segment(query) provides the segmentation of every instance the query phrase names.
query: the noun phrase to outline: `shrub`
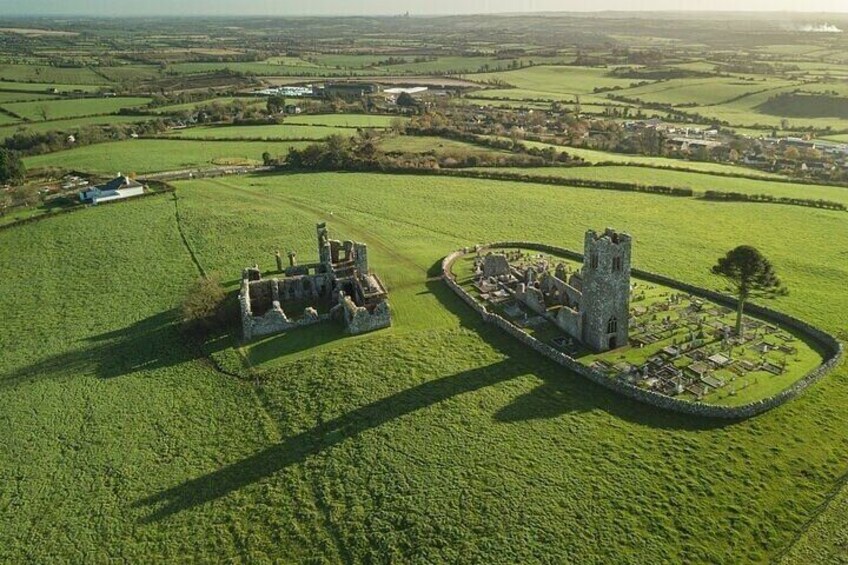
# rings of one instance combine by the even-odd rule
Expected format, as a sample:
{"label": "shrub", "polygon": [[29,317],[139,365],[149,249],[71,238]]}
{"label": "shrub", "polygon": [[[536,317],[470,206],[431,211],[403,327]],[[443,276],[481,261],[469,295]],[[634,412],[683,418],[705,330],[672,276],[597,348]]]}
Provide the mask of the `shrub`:
{"label": "shrub", "polygon": [[206,335],[213,330],[224,325],[228,319],[226,306],[227,300],[227,295],[222,286],[219,279],[215,276],[198,278],[192,285],[180,306],[181,321],[184,331],[190,334],[199,335]]}

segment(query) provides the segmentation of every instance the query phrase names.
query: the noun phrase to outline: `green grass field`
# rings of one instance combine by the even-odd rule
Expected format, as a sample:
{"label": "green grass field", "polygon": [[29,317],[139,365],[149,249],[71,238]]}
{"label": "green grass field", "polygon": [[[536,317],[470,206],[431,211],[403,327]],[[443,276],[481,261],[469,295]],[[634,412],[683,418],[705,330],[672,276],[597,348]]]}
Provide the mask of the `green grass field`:
{"label": "green grass field", "polygon": [[676,105],[693,103],[700,106],[718,105],[742,96],[783,87],[792,87],[792,83],[782,80],[759,80],[751,81],[722,77],[711,77],[698,79],[689,78],[669,80],[649,85],[619,91],[614,94],[649,102]]}
{"label": "green grass field", "polygon": [[285,119],[285,124],[313,125],[355,128],[387,128],[392,126],[394,122],[404,123],[408,121],[408,118],[397,116],[378,115],[370,114],[303,114],[290,116]]}
{"label": "green grass field", "polygon": [[261,164],[263,153],[267,151],[274,155],[284,155],[290,146],[302,146],[306,143],[277,142],[227,141],[205,142],[201,140],[139,139],[91,145],[49,154],[27,157],[24,162],[29,170],[50,167],[89,172],[111,174],[118,172],[146,173],[191,168],[207,168],[219,164],[230,164],[232,160],[253,164]]}
{"label": "green grass field", "polygon": [[414,153],[432,153],[445,154],[451,152],[467,154],[476,154],[491,153],[504,154],[508,152],[455,140],[431,136],[390,136],[380,139],[379,144],[380,149],[389,152]]}
{"label": "green grass field", "polygon": [[765,194],[781,197],[830,200],[848,205],[848,187],[812,185],[769,181],[765,179],[761,180],[720,176],[707,173],[639,167],[610,165],[610,166],[578,167],[505,168],[489,169],[509,173],[617,182],[690,188],[701,194],[708,190],[754,194]]}
{"label": "green grass field", "polygon": [[[742,242],[757,244],[771,258],[793,292],[773,305],[834,332],[844,329],[846,263],[839,258],[848,241],[842,214],[809,209],[723,204],[646,195],[459,179],[362,174],[318,174],[244,177],[177,183],[181,226],[200,263],[233,287],[244,264],[272,267],[274,249],[297,249],[304,263],[314,258],[314,222],[327,219],[335,236],[368,242],[371,265],[388,284],[395,323],[391,329],[352,338],[314,328],[253,342],[242,352],[264,378],[256,385],[217,373],[180,339],[172,310],[197,272],[178,234],[174,202],[169,195],[91,209],[0,232],[0,273],[10,288],[26,288],[28,292],[0,293],[5,318],[0,337],[15,344],[0,360],[0,418],[9,425],[0,443],[0,472],[7,480],[0,496],[0,561],[106,560],[211,561],[240,556],[259,561],[533,562],[553,554],[569,562],[765,562],[791,543],[846,469],[848,422],[839,416],[848,397],[845,366],[791,403],[747,422],[723,425],[671,414],[629,401],[570,374],[483,324],[433,276],[442,255],[464,244],[495,239],[522,238],[578,248],[585,228],[611,225],[634,233],[636,265],[709,287],[720,285],[708,268],[727,248]],[[227,341],[208,345],[218,361],[245,372]],[[96,286],[106,265],[111,273],[107,287]]]}
{"label": "green grass field", "polygon": [[212,105],[216,103],[225,104],[229,104],[238,100],[246,103],[252,106],[265,106],[265,100],[257,97],[219,97],[188,103],[152,107],[151,111],[155,113],[162,114],[175,113],[183,111],[191,111],[204,106]]}
{"label": "green grass field", "polygon": [[38,100],[44,100],[55,99],[56,97],[50,94],[34,92],[18,92],[4,91],[0,90],[0,105],[10,102]]}
{"label": "green grass field", "polygon": [[103,85],[58,83],[52,82],[45,83],[41,82],[16,82],[1,75],[0,78],[7,79],[0,81],[0,90],[19,91],[23,91],[48,94],[54,88],[62,93],[78,91],[85,92],[96,92],[101,89],[109,87]]}
{"label": "green grass field", "polygon": [[89,68],[85,67],[73,68],[67,68],[33,64],[0,64],[0,77],[9,81],[44,83],[44,87],[52,86],[56,83],[71,85],[95,85],[108,84],[107,80]]}
{"label": "green grass field", "polygon": [[609,69],[569,66],[538,66],[529,68],[504,72],[475,74],[467,77],[477,82],[502,81],[524,92],[526,98],[544,98],[548,96],[577,95],[591,94],[595,88],[607,88],[619,86],[625,88],[638,81],[631,79],[624,79],[608,76]]}
{"label": "green grass field", "polygon": [[1,105],[5,109],[30,121],[44,121],[42,110],[46,113],[46,120],[54,120],[84,116],[112,114],[123,108],[130,108],[142,106],[149,103],[150,99],[139,97],[118,97],[114,98],[91,98],[39,101],[8,103]]}
{"label": "green grass field", "polygon": [[109,115],[105,116],[97,116],[74,118],[43,122],[44,121],[30,122],[20,122],[15,125],[0,127],[0,139],[10,136],[19,131],[23,131],[37,133],[52,131],[69,132],[76,131],[87,126],[100,125],[112,125],[144,122],[151,118],[144,116],[128,116]]}
{"label": "green grass field", "polygon": [[573,156],[578,157],[590,163],[607,163],[627,165],[632,164],[660,168],[682,169],[699,172],[710,173],[745,175],[754,177],[771,178],[780,176],[745,167],[708,162],[703,162],[669,158],[616,153],[570,146],[556,146],[551,144],[524,140],[523,144],[529,147],[547,148],[552,146]]}
{"label": "green grass field", "polygon": [[299,125],[286,123],[281,125],[231,126],[203,126],[174,131],[170,137],[189,139],[297,139],[320,140],[332,135],[352,136],[356,133],[356,129],[345,127],[338,127]]}

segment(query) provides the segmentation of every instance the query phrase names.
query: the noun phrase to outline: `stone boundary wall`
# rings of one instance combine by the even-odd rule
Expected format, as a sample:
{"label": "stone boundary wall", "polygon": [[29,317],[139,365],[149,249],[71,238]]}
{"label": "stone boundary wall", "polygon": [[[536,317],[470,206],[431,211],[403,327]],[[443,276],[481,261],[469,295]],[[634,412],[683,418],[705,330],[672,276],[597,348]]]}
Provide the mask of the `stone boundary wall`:
{"label": "stone boundary wall", "polygon": [[[824,352],[825,362],[784,390],[770,397],[738,406],[724,406],[693,402],[671,397],[638,387],[627,382],[601,373],[529,335],[498,314],[492,313],[457,284],[450,269],[457,259],[475,251],[473,247],[455,251],[442,260],[442,278],[453,291],[488,323],[495,325],[527,346],[562,366],[598,384],[625,396],[663,409],[696,416],[732,420],[741,420],[763,413],[794,398],[823,377],[837,365],[843,356],[843,345],[831,335],[798,319],[756,304],[746,305],[746,311],[766,320],[792,329],[802,334],[817,345]],[[680,290],[735,309],[737,303],[734,298],[674,280],[665,276],[633,268],[630,273],[638,278]],[[508,248],[512,247],[542,251],[579,261],[583,260],[583,255],[565,248],[530,242],[498,242],[479,246],[483,249]]]}

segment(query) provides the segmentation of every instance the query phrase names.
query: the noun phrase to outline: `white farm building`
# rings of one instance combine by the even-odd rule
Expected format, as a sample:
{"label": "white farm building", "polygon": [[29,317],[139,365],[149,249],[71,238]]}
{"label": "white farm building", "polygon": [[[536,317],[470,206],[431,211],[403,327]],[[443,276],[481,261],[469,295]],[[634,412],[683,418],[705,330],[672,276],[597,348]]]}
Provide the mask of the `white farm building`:
{"label": "white farm building", "polygon": [[119,173],[116,178],[104,184],[92,187],[79,193],[80,201],[93,204],[143,195],[145,189],[144,185]]}

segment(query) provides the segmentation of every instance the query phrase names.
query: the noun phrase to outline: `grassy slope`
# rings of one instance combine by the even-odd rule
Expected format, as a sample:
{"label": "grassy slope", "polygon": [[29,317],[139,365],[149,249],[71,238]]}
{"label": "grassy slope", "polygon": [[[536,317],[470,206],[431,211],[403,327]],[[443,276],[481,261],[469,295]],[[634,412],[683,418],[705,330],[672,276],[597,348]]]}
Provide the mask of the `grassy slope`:
{"label": "grassy slope", "polygon": [[[1,444],[0,560],[216,560],[239,555],[242,559],[530,562],[551,557],[572,562],[763,562],[788,542],[845,468],[848,422],[839,417],[848,398],[844,368],[789,405],[751,421],[720,428],[632,403],[568,374],[476,321],[440,282],[426,280],[440,256],[462,243],[518,236],[577,248],[583,229],[611,224],[635,233],[637,264],[701,284],[717,284],[706,272],[714,258],[742,239],[762,246],[794,291],[776,306],[837,331],[848,299],[840,290],[848,272],[839,255],[848,243],[839,214],[805,209],[706,203],[645,195],[466,180],[379,175],[323,174],[236,178],[179,183],[180,208],[187,237],[206,269],[219,271],[229,283],[248,262],[271,266],[273,249],[296,248],[304,263],[313,256],[314,220],[327,219],[336,236],[367,241],[372,265],[389,284],[396,325],[388,331],[330,342],[320,333],[259,341],[246,351],[269,379],[256,390],[208,371],[181,346],[165,316],[194,272],[174,228],[173,204],[167,196],[94,209],[0,233],[4,284],[30,292],[0,294],[8,318],[0,335],[17,346],[0,360],[0,383],[14,393],[0,395],[0,418],[8,427]],[[108,264],[110,283],[104,292],[90,292],[102,276]],[[43,308],[61,301],[61,310]]]}
{"label": "grassy slope", "polygon": [[[831,257],[798,257],[794,247],[828,235],[841,218],[829,213],[783,209],[763,216],[740,206],[725,209],[710,203],[669,203],[655,197],[617,193],[601,199],[587,191],[572,190],[556,195],[546,188],[437,179],[409,179],[368,175],[324,175],[193,183],[188,218],[198,215],[193,241],[212,266],[227,272],[238,269],[238,239],[223,246],[210,233],[219,222],[237,230],[249,228],[227,203],[250,207],[254,218],[279,208],[295,211],[294,224],[327,218],[342,236],[368,240],[374,265],[390,284],[397,325],[389,332],[359,339],[370,345],[363,355],[311,336],[319,345],[316,356],[301,349],[311,338],[271,338],[249,348],[256,363],[288,351],[292,355],[264,364],[273,376],[267,392],[282,416],[283,427],[300,431],[315,419],[340,426],[341,445],[332,437],[310,449],[310,476],[321,485],[318,496],[331,507],[331,523],[356,559],[391,550],[407,555],[413,546],[427,559],[487,557],[510,561],[531,559],[533,552],[558,552],[573,559],[733,561],[762,559],[788,540],[798,521],[812,511],[836,473],[845,471],[838,455],[845,447],[832,414],[847,391],[834,376],[805,397],[765,417],[723,430],[686,431],[678,419],[622,402],[578,381],[559,380],[557,371],[488,334],[495,357],[478,350],[457,333],[448,345],[420,344],[419,327],[431,336],[447,323],[431,300],[438,298],[468,323],[478,326],[436,288],[423,282],[425,270],[439,255],[434,248],[498,237],[526,237],[577,246],[582,228],[596,223],[628,226],[638,235],[640,264],[704,284],[715,284],[706,273],[712,258],[739,241],[733,233],[758,233],[757,241],[777,263],[796,293],[778,306],[835,329],[839,318],[826,303],[840,283],[836,247],[824,252]],[[510,379],[424,408],[402,391],[428,374],[441,376],[447,359],[455,359],[457,376],[498,380],[486,367],[498,363],[504,349],[510,362],[493,371]],[[269,219],[253,221],[247,254],[270,262],[273,248],[311,249],[311,224],[284,238]],[[598,486],[591,510],[568,492],[579,484]],[[446,492],[472,492],[457,507],[438,494]],[[248,489],[228,471],[212,476]],[[462,359],[476,357],[481,368],[469,374]],[[224,204],[211,222],[206,214],[213,202]],[[301,437],[293,434],[279,449],[300,445]],[[370,360],[375,377],[364,377],[364,357]],[[186,485],[171,494],[178,502],[193,485]],[[603,447],[603,458],[586,451],[589,444]],[[396,407],[398,419],[387,422],[383,412]],[[397,361],[409,367],[406,378],[395,371]],[[467,536],[473,531],[483,537],[472,548]],[[416,520],[426,499],[428,520]],[[549,523],[568,523],[568,529],[545,529]],[[639,536],[621,536],[612,523]],[[406,526],[401,533],[392,517],[402,517]],[[488,201],[498,205],[479,205],[482,187]],[[824,439],[817,427],[826,426],[831,439]],[[510,220],[530,213],[533,222]],[[334,359],[340,355],[353,366],[344,367]],[[369,485],[379,485],[379,496],[369,492]],[[378,400],[396,393],[389,404]],[[465,390],[451,381],[450,390]]]}
{"label": "grassy slope", "polygon": [[174,170],[185,168],[214,166],[212,161],[218,159],[244,159],[261,162],[263,152],[267,151],[275,155],[285,154],[290,146],[301,144],[288,142],[218,141],[209,143],[199,140],[183,140],[140,139],[92,145],[69,150],[26,158],[25,163],[29,170],[47,167],[56,167],[89,172],[112,173],[119,171],[148,172]]}
{"label": "grassy slope", "polygon": [[0,233],[4,289],[28,289],[21,292],[2,292],[0,303],[6,321],[0,327],[0,341],[5,344],[0,371],[0,426],[4,431],[0,444],[0,523],[0,562],[146,560],[193,551],[195,534],[220,552],[235,552],[240,542],[237,530],[227,527],[227,516],[221,515],[206,524],[172,529],[140,525],[144,512],[133,507],[133,502],[170,484],[175,477],[190,477],[198,469],[245,456],[258,447],[264,437],[262,419],[249,387],[213,372],[182,345],[170,311],[196,273],[176,231],[173,202],[165,196],[128,204],[92,209]]}

